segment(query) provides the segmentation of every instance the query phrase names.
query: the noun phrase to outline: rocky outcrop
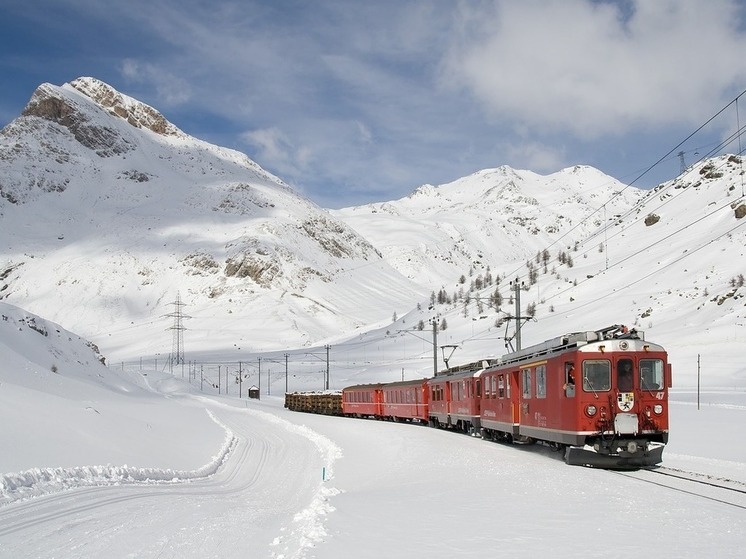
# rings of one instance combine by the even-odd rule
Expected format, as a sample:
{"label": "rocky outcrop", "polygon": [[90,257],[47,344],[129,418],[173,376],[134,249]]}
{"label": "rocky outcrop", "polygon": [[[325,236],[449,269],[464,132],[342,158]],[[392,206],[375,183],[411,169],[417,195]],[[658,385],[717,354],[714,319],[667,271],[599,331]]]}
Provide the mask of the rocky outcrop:
{"label": "rocky outcrop", "polygon": [[53,122],[69,130],[79,143],[95,152],[101,157],[108,157],[125,153],[136,147],[114,129],[94,122],[82,107],[69,97],[63,96],[56,90],[47,84],[42,84],[33,94],[29,102],[22,113],[22,117],[36,117]]}
{"label": "rocky outcrop", "polygon": [[131,125],[137,128],[145,128],[161,135],[178,135],[182,132],[167,120],[162,114],[152,107],[122,94],[107,84],[96,79],[87,77],[83,77],[70,82],[71,86],[96,102],[100,107],[125,120]]}

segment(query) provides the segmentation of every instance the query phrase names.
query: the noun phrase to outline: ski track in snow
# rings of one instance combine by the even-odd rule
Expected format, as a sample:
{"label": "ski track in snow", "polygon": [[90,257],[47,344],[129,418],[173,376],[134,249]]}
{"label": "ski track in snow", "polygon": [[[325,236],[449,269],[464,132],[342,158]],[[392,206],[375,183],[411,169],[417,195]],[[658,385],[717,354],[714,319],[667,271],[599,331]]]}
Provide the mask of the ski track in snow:
{"label": "ski track in snow", "polygon": [[[334,464],[342,455],[341,448],[327,437],[304,425],[298,425],[273,414],[257,410],[248,409],[244,411],[267,422],[280,426],[289,432],[300,436],[312,442],[320,454],[325,465],[320,484],[309,505],[294,515],[292,525],[282,527],[278,536],[270,543],[274,549],[270,555],[275,559],[303,559],[308,551],[324,540],[328,534],[325,528],[325,520],[327,515],[336,509],[329,502],[332,497],[341,493],[339,489],[325,485],[334,477]],[[234,407],[199,396],[195,396],[196,399],[203,399],[233,409]]]}

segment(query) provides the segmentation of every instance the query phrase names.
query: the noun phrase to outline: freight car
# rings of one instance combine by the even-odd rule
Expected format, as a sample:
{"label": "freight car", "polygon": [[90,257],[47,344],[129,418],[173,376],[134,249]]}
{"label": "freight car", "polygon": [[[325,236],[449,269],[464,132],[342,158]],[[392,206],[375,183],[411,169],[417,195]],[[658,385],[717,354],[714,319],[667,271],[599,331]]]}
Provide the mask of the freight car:
{"label": "freight car", "polygon": [[655,465],[661,462],[663,449],[668,440],[668,391],[672,382],[671,367],[664,347],[645,341],[643,333],[618,325],[599,330],[567,334],[506,355],[495,361],[487,360],[439,373],[434,378],[412,381],[351,386],[342,391],[339,415],[413,421],[466,432],[492,440],[525,444],[541,442],[563,451],[567,464],[624,469]]}

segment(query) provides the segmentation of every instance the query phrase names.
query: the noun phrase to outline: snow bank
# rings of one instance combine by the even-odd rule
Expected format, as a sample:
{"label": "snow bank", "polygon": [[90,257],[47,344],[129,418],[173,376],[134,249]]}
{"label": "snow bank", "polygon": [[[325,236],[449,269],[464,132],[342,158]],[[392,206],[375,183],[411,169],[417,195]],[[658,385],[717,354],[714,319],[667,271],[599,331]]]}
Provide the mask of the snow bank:
{"label": "snow bank", "polygon": [[205,478],[213,475],[224,462],[236,444],[237,440],[232,431],[215,417],[207,408],[207,413],[214,422],[225,430],[225,440],[218,452],[208,463],[194,470],[182,470],[105,465],[72,467],[68,468],[34,468],[18,473],[3,474],[0,480],[0,506],[19,500],[81,487],[111,485],[165,483],[179,483]]}

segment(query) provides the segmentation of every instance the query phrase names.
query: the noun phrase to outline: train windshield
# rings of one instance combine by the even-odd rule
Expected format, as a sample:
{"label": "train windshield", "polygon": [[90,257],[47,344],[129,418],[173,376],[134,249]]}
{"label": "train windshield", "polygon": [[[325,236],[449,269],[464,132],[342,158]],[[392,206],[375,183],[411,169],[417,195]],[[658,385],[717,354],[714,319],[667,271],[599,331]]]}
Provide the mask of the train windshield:
{"label": "train windshield", "polygon": [[592,392],[609,391],[611,386],[611,363],[607,360],[585,360],[583,363],[583,390],[587,392]]}
{"label": "train windshield", "polygon": [[640,370],[640,385],[643,390],[654,391],[661,390],[664,386],[664,367],[662,359],[641,359],[639,368]]}

